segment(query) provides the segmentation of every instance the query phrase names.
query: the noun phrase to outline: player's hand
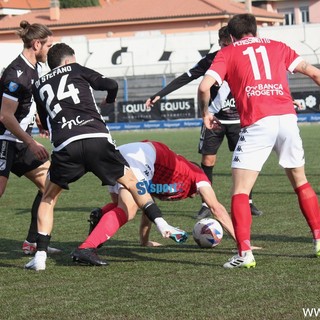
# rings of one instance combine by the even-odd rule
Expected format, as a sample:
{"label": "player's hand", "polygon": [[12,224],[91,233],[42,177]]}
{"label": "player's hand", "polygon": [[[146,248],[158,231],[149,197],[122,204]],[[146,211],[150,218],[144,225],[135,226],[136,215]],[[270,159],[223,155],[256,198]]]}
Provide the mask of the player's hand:
{"label": "player's hand", "polygon": [[160,96],[156,96],[152,101],[150,98],[145,102],[146,107],[149,109],[160,99]]}
{"label": "player's hand", "polygon": [[41,129],[43,130],[39,130],[39,136],[42,138],[47,138],[48,140],[49,136],[49,131],[47,130]]}
{"label": "player's hand", "polygon": [[256,246],[251,246],[251,250],[261,250],[264,248]]}
{"label": "player's hand", "polygon": [[208,113],[203,116],[203,121],[207,129],[214,130],[220,129],[221,127],[221,123],[213,114],[209,113]]}
{"label": "player's hand", "polygon": [[49,159],[49,154],[45,147],[41,144],[34,140],[32,142],[28,144],[28,147],[30,150],[39,160],[44,161],[48,159]]}

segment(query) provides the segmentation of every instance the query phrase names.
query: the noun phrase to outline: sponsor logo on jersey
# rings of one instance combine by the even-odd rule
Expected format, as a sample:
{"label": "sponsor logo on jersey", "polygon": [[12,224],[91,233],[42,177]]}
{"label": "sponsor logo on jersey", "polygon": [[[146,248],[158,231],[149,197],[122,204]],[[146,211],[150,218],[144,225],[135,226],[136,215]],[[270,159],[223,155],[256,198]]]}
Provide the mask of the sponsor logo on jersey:
{"label": "sponsor logo on jersey", "polygon": [[238,156],[235,156],[233,160],[233,162],[241,162]]}
{"label": "sponsor logo on jersey", "polygon": [[70,129],[72,129],[73,126],[81,126],[87,124],[89,122],[94,121],[94,119],[90,119],[85,121],[80,119],[80,116],[78,116],[74,119],[68,120],[64,117],[62,117],[62,124],[61,129],[68,127]]}
{"label": "sponsor logo on jersey", "polygon": [[10,92],[14,92],[18,90],[19,86],[20,85],[16,83],[11,81],[8,86],[8,88]]}
{"label": "sponsor logo on jersey", "polygon": [[19,78],[23,73],[23,71],[19,70],[17,70],[17,77]]}
{"label": "sponsor logo on jersey", "polygon": [[140,195],[142,195],[148,192],[148,193],[159,194],[170,197],[170,196],[175,195],[179,192],[180,192],[184,189],[182,189],[183,183],[179,182],[170,184],[156,184],[152,183],[152,179],[148,181],[139,181],[136,186],[137,186],[139,196]]}

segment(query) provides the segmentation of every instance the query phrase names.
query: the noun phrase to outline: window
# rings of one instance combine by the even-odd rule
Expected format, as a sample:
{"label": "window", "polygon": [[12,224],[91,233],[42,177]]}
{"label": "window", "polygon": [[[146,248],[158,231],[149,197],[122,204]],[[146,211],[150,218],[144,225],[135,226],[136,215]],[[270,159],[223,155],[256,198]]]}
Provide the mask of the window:
{"label": "window", "polygon": [[310,22],[309,19],[309,8],[307,7],[301,7],[300,9],[302,22],[304,23],[308,23]]}
{"label": "window", "polygon": [[294,12],[293,9],[281,9],[277,11],[279,12],[279,13],[284,15],[285,19],[285,23],[283,24],[288,25],[293,25],[295,22],[294,16]]}

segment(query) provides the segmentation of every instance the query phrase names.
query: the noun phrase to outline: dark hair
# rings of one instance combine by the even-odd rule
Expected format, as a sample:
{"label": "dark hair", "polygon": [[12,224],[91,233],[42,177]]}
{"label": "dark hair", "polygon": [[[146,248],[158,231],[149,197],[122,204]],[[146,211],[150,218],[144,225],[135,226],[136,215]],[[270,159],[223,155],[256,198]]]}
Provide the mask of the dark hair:
{"label": "dark hair", "polygon": [[57,43],[50,48],[48,52],[47,59],[48,65],[50,69],[53,69],[61,65],[63,59],[68,56],[73,56],[75,53],[73,49],[71,47],[64,43]]}
{"label": "dark hair", "polygon": [[34,40],[40,40],[43,45],[47,40],[48,36],[52,36],[52,33],[50,29],[46,26],[42,24],[36,24],[38,23],[31,24],[27,21],[23,19],[20,23],[20,28],[17,32],[18,35],[22,40],[24,44],[24,48],[31,48]]}
{"label": "dark hair", "polygon": [[230,35],[228,30],[228,26],[224,26],[220,28],[218,32],[219,39],[226,39],[230,38]]}
{"label": "dark hair", "polygon": [[238,40],[245,36],[246,35],[251,34],[256,37],[257,31],[257,25],[256,20],[254,15],[250,14],[238,14],[240,15],[235,15],[228,23],[228,30],[231,35],[236,39]]}

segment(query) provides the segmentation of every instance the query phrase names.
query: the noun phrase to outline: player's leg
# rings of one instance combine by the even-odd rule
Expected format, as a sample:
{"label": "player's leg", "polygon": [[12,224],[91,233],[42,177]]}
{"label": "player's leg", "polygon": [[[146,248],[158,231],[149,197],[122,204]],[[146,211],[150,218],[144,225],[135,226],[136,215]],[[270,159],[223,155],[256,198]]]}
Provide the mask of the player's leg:
{"label": "player's leg", "polygon": [[306,220],[308,225],[312,231],[315,248],[315,255],[320,258],[320,220],[319,203],[318,198],[314,190],[307,180],[305,176],[305,172],[304,167],[299,167],[301,168],[285,169],[287,175],[297,195],[300,208],[301,211]]}
{"label": "player's leg", "polygon": [[[209,130],[203,125],[201,129],[200,139],[198,147],[198,151],[201,155],[201,167],[205,173],[209,180],[212,185],[212,180],[213,170],[216,162],[217,156],[216,157],[217,152],[223,141],[225,130],[224,125],[221,125],[221,128],[216,130]],[[210,210],[203,200],[201,207],[196,217],[199,220],[203,218],[212,216]]]}
{"label": "player's leg", "polygon": [[287,115],[280,118],[281,122],[279,133],[279,137],[275,146],[275,150],[279,158],[279,163],[285,170],[291,184],[297,195],[301,211],[305,218],[312,232],[316,250],[315,254],[320,257],[320,220],[319,203],[318,198],[313,188],[309,183],[305,174],[305,164],[304,151],[299,129],[297,123],[296,116],[292,115]]}
{"label": "player's leg", "polygon": [[[104,266],[108,265],[107,261],[101,259],[96,252],[97,248],[112,237],[124,224],[135,217],[138,208],[132,196],[129,191],[123,188],[120,188],[118,198],[118,205],[102,215],[100,220],[90,234],[80,246],[72,252],[71,256],[73,260],[79,263],[90,264],[88,265]],[[103,209],[111,208],[110,203]]]}
{"label": "player's leg", "polygon": [[[229,150],[232,152],[234,151],[237,145],[239,139],[239,135],[241,128],[240,123],[234,123],[230,124],[225,124],[225,133],[228,143]],[[252,216],[259,216],[263,214],[263,212],[256,207],[253,202],[252,195],[252,189],[249,194],[249,200],[250,208]]]}
{"label": "player's leg", "polygon": [[137,186],[138,181],[135,176],[132,170],[129,167],[125,172],[125,174],[117,181],[121,184],[128,190],[129,190],[131,194],[139,208],[143,211],[150,221],[156,224],[158,230],[164,238],[170,238],[177,242],[182,242],[186,241],[188,236],[186,232],[177,228],[171,226],[167,222],[162,216],[161,210],[159,208],[153,200],[151,196],[148,192],[141,194],[138,189]]}
{"label": "player's leg", "polygon": [[[37,248],[36,244],[37,232],[37,223],[38,209],[41,201],[45,186],[48,171],[50,164],[48,160],[33,170],[29,171],[24,174],[27,178],[35,184],[38,189],[38,191],[32,205],[31,212],[31,222],[26,240],[24,242],[22,248],[25,254],[34,254]],[[48,253],[58,253],[62,251],[52,247],[48,247]]]}
{"label": "player's leg", "polygon": [[53,220],[54,208],[58,198],[62,190],[62,188],[51,181],[47,181],[45,190],[40,203],[38,211],[38,222],[37,245],[37,251],[34,258],[28,263],[25,266],[26,269],[32,269],[38,271],[45,270],[46,266],[46,262],[48,249],[51,237],[51,234],[53,226]]}
{"label": "player's leg", "polygon": [[250,234],[251,230],[252,218],[249,202],[249,194],[252,189],[257,178],[265,162],[273,149],[277,136],[277,120],[273,117],[267,117],[258,121],[252,126],[247,127],[241,130],[238,142],[232,157],[232,173],[233,183],[231,205],[231,213],[238,249],[238,254],[230,259],[224,266],[226,268],[247,267],[245,268],[254,267],[256,263],[253,256],[250,242],[251,238]]}
{"label": "player's leg", "polygon": [[50,242],[53,225],[54,215],[54,209],[59,196],[63,189],[69,189],[69,183],[76,181],[82,177],[86,172],[86,171],[83,161],[83,154],[84,154],[82,141],[74,141],[60,151],[51,153],[51,163],[45,186],[44,193],[38,209],[38,220],[37,251],[34,258],[30,262],[25,265],[25,268],[36,270],[45,270],[48,247]]}

